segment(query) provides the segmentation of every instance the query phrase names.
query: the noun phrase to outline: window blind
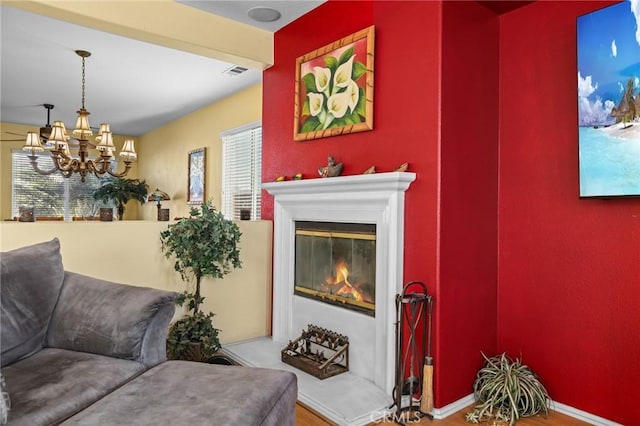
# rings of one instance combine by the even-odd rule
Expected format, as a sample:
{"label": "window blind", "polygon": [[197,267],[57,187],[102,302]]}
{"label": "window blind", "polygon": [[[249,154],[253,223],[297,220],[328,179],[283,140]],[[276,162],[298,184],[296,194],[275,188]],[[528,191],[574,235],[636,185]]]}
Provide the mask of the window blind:
{"label": "window blind", "polygon": [[223,150],[222,203],[221,211],[228,219],[237,220],[242,219],[259,220],[261,216],[261,170],[262,136],[261,122],[257,122],[221,133]]}
{"label": "window blind", "polygon": [[[49,175],[41,175],[34,171],[26,152],[19,150],[12,150],[12,217],[18,216],[18,210],[20,206],[33,206],[36,220],[38,216],[63,216],[66,221],[74,217],[98,216],[99,208],[106,205],[93,199],[93,191],[100,186],[100,179],[93,174],[87,175],[85,183],[81,182],[78,173],[66,178],[62,177],[58,171]],[[53,168],[53,161],[48,154],[38,155],[38,165],[41,170],[48,170]]]}

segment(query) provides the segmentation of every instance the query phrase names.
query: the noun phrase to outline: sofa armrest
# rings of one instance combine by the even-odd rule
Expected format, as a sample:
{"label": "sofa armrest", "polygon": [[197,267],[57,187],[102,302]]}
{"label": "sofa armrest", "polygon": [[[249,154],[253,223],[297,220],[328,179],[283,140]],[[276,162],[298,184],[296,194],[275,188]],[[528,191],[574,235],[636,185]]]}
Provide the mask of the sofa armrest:
{"label": "sofa armrest", "polygon": [[92,353],[138,361],[149,367],[166,360],[166,338],[168,326],[175,310],[175,301],[177,293],[155,289],[114,283],[71,272],[65,271],[64,283],[50,322],[47,334],[46,346]]}

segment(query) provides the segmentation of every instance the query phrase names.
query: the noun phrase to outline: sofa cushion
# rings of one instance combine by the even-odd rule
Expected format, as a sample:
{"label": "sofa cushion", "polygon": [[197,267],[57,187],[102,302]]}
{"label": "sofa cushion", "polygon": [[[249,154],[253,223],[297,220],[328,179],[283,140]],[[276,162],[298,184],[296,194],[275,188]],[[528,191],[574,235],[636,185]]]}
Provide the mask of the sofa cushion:
{"label": "sofa cushion", "polygon": [[140,357],[144,338],[158,311],[169,306],[166,316],[161,332],[163,350],[166,337],[166,326],[175,308],[176,293],[145,287],[139,287],[111,282],[67,271],[57,305],[52,316],[47,337],[46,346],[80,351],[133,360]]}
{"label": "sofa cushion", "polygon": [[56,424],[90,405],[139,374],[145,370],[145,366],[137,362],[86,353],[53,348],[45,348],[30,357],[16,362],[2,369],[2,373],[11,392],[12,407],[9,413],[9,424],[13,426],[35,426]]}
{"label": "sofa cushion", "polygon": [[4,366],[39,350],[43,347],[49,321],[59,295],[64,276],[59,240],[56,238],[50,241],[0,253],[0,292],[1,306],[0,321],[3,327],[0,327],[1,365]]}
{"label": "sofa cushion", "polygon": [[295,426],[295,407],[297,396],[297,377],[291,372],[273,369],[218,365],[185,361],[167,361],[156,366],[63,423],[64,426],[75,425],[239,425],[266,426]]}

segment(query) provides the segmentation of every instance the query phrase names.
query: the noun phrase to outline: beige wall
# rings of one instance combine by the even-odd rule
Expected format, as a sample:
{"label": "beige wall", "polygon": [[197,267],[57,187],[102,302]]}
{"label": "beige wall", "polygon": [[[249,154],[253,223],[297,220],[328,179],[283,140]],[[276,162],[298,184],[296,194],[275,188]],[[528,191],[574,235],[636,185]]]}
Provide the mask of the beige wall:
{"label": "beige wall", "polygon": [[[24,144],[24,140],[14,142],[0,142],[0,219],[5,220],[11,218],[11,151],[15,149],[20,150]],[[20,136],[9,134],[14,133],[25,135],[29,131],[38,131],[38,127],[2,122],[0,125],[0,134],[3,139],[19,139]],[[138,218],[139,202],[132,201],[126,205],[124,219],[130,220]],[[115,145],[119,151],[122,147],[125,139],[134,139],[137,151],[139,143],[137,138],[133,137],[117,135],[113,135]],[[132,169],[126,177],[133,178],[137,177],[137,173],[138,167],[137,163],[133,163]],[[92,158],[98,154],[95,151],[91,153]],[[124,166],[121,164],[117,170],[121,170]],[[40,155],[50,155],[45,152]],[[70,151],[74,152],[72,146]]]}
{"label": "beige wall", "polygon": [[[139,155],[138,172],[140,177],[145,179],[152,190],[157,188],[168,193],[172,200],[161,203],[164,208],[170,208],[170,218],[187,216],[190,207],[187,203],[188,169],[188,151],[206,147],[206,162],[205,195],[207,199],[212,199],[215,206],[220,209],[221,201],[221,186],[222,174],[221,147],[220,132],[244,125],[261,119],[262,85],[258,84],[221,101],[206,107],[144,135],[139,139],[138,150]],[[155,204],[150,203],[140,208],[140,219],[152,220],[156,218],[157,208]]]}
{"label": "beige wall", "polygon": [[[60,238],[64,269],[107,280],[140,286],[146,286],[180,292],[188,287],[173,268],[173,262],[161,253],[159,234],[172,222],[142,221],[121,221],[117,222],[36,222],[32,223],[0,222],[0,249],[4,251],[43,241],[47,241],[55,237]],[[237,223],[242,233],[240,249],[243,268],[235,270],[221,280],[205,279],[202,284],[202,291],[206,299],[202,309],[215,312],[214,325],[222,331],[220,337],[222,343],[229,343],[270,334],[271,260],[272,225],[270,221],[242,221]]]}

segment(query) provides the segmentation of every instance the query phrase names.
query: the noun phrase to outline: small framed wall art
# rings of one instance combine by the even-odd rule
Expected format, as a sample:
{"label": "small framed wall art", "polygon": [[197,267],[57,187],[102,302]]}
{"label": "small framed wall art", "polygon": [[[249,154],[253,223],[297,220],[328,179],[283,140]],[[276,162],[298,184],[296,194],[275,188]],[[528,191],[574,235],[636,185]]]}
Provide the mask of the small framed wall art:
{"label": "small framed wall art", "polygon": [[200,204],[204,202],[205,194],[205,164],[206,166],[205,148],[200,148],[189,152],[188,161],[188,191],[187,200],[188,204]]}
{"label": "small framed wall art", "polygon": [[374,25],[298,57],[296,61],[295,101],[294,122],[294,139],[300,141],[370,130],[373,130]]}

